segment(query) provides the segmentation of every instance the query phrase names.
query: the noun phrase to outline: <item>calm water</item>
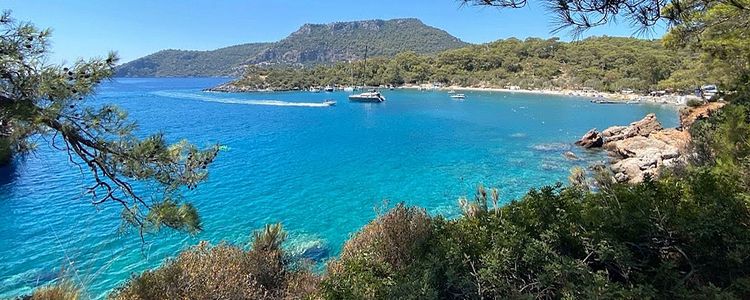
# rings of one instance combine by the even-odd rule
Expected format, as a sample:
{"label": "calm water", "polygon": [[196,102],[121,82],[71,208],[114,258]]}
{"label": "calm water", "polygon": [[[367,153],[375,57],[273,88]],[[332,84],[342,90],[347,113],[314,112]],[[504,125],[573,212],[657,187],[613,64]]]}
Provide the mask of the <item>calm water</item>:
{"label": "calm water", "polygon": [[[51,281],[62,268],[87,285],[92,298],[100,297],[132,274],[158,265],[163,259],[200,240],[246,243],[251,231],[269,222],[282,222],[291,235],[289,248],[298,249],[321,244],[335,256],[348,236],[374,217],[376,208],[401,201],[426,208],[430,213],[454,216],[458,213],[456,199],[463,195],[471,195],[477,183],[500,188],[504,202],[521,195],[531,187],[564,181],[571,167],[605,159],[600,152],[587,152],[571,147],[571,142],[592,127],[603,128],[640,119],[647,113],[654,111],[666,126],[675,126],[678,117],[674,108],[648,105],[597,105],[580,98],[501,93],[468,92],[466,102],[453,101],[445,92],[386,91],[387,102],[380,104],[349,103],[344,92],[315,94],[303,92],[240,94],[203,93],[200,89],[219,83],[222,79],[120,79],[103,85],[92,103],[115,103],[129,110],[144,132],[162,131],[172,140],[187,138],[201,146],[219,142],[228,146],[211,168],[210,179],[189,196],[203,216],[205,231],[194,237],[168,232],[150,236],[143,245],[135,234],[118,233],[118,211],[113,204],[94,208],[82,194],[87,179],[42,139],[37,152],[0,172],[0,299],[30,291],[34,286]],[[560,155],[570,149],[584,160],[572,162]],[[329,98],[339,101],[336,107],[317,107],[317,103]]]}

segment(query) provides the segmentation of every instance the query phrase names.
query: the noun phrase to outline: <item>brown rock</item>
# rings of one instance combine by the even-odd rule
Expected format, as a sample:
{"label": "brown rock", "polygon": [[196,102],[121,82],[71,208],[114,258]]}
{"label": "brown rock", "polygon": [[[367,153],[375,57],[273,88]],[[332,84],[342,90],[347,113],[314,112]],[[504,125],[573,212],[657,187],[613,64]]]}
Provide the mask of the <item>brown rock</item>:
{"label": "brown rock", "polygon": [[612,126],[601,132],[604,137],[610,137],[615,136],[621,134],[624,130],[628,128],[628,126]]}
{"label": "brown rock", "polygon": [[649,138],[659,140],[668,144],[674,146],[680,150],[680,152],[684,152],[690,142],[690,135],[687,131],[683,131],[675,129],[667,129],[650,134]]}
{"label": "brown rock", "polygon": [[604,143],[603,138],[599,132],[595,128],[590,130],[585,134],[583,136],[580,140],[575,143],[576,145],[581,146],[588,149],[589,148],[601,147]]}
{"label": "brown rock", "polygon": [[613,126],[604,131],[603,135],[605,138],[605,143],[614,142],[637,136],[648,136],[652,133],[657,132],[663,129],[655,114],[652,113],[647,115],[641,120],[632,123],[628,126]]}
{"label": "brown rock", "polygon": [[680,110],[680,124],[681,128],[689,128],[695,121],[708,118],[711,114],[723,107],[726,104],[722,102],[710,102],[706,104],[698,107],[685,107]]}

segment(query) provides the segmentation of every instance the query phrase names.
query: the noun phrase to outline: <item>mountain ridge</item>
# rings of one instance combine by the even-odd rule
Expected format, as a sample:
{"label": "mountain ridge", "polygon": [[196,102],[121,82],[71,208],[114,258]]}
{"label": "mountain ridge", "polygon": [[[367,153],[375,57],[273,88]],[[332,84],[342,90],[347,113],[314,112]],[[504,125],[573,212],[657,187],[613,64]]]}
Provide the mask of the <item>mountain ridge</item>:
{"label": "mountain ridge", "polygon": [[208,76],[234,76],[241,75],[247,66],[260,65],[316,65],[364,59],[366,46],[369,57],[382,56],[391,57],[401,52],[410,51],[420,54],[433,54],[470,45],[445,31],[425,24],[420,20],[413,17],[387,20],[378,19],[338,22],[323,24],[306,23],[283,39],[276,42],[266,43],[251,43],[236,45],[205,51],[167,49],[159,51],[123,64],[117,68],[116,77],[185,77]]}

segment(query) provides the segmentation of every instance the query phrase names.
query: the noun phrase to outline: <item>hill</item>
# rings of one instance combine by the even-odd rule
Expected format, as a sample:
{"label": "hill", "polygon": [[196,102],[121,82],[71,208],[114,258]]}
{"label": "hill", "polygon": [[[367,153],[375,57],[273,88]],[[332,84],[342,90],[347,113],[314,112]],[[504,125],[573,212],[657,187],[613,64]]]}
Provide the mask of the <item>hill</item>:
{"label": "hill", "polygon": [[209,51],[164,50],[124,64],[117,69],[117,76],[126,77],[168,77],[191,76],[215,76],[238,75],[248,65],[315,65],[362,59],[367,45],[369,57],[382,56],[390,57],[405,51],[412,51],[419,54],[434,54],[447,50],[467,46],[468,44],[442,30],[428,26],[417,19],[395,19],[393,20],[374,20],[332,23],[328,24],[306,24],[283,40],[273,43],[260,43],[240,45]]}
{"label": "hill", "polygon": [[240,74],[247,60],[269,47],[270,43],[249,43],[208,51],[171,50],[163,50],[121,65],[117,69],[117,77],[171,77],[228,76]]}
{"label": "hill", "polygon": [[574,88],[589,87],[603,91],[618,91],[625,88],[643,91],[653,90],[663,83],[669,83],[663,88],[690,88],[696,83],[668,81],[673,72],[683,69],[690,56],[666,49],[659,40],[646,40],[631,38],[605,36],[589,38],[574,42],[563,42],[555,38],[551,39],[530,38],[523,40],[513,38],[480,45],[475,45],[444,51],[434,55],[420,55],[413,52],[403,52],[391,58],[378,57],[368,60],[366,69],[361,61],[345,62],[312,68],[284,67],[265,68],[261,67],[250,68],[243,78],[216,88],[215,90],[244,91],[269,88],[280,90],[330,85],[396,85],[440,82],[447,85],[471,87],[502,87],[511,85],[529,89],[540,88]]}
{"label": "hill", "polygon": [[293,64],[322,64],[363,59],[365,52],[367,46],[369,57],[380,56],[392,57],[401,52],[410,51],[421,54],[433,54],[447,50],[467,46],[468,44],[442,30],[428,26],[417,19],[396,19],[387,21],[377,20],[332,23],[324,25],[316,24],[306,24],[294,33],[265,50],[252,61],[256,64],[268,63]]}

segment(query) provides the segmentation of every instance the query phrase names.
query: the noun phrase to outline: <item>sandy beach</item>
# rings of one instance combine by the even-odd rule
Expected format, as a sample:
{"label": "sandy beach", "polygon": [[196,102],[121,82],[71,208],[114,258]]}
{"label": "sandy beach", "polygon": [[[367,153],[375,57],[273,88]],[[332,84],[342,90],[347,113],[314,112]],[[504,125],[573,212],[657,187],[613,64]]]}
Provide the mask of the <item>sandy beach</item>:
{"label": "sandy beach", "polygon": [[481,87],[468,87],[458,86],[436,87],[421,85],[404,85],[399,88],[412,89],[419,89],[449,91],[451,90],[458,91],[472,91],[495,92],[521,93],[550,95],[583,97],[595,99],[605,99],[613,101],[620,101],[624,102],[633,101],[644,103],[667,104],[680,106],[684,106],[689,99],[701,99],[691,95],[686,96],[684,95],[670,94],[662,96],[656,96],[642,95],[634,93],[627,94],[619,93],[613,93],[594,91],[587,91],[567,89],[515,89],[503,88]]}

